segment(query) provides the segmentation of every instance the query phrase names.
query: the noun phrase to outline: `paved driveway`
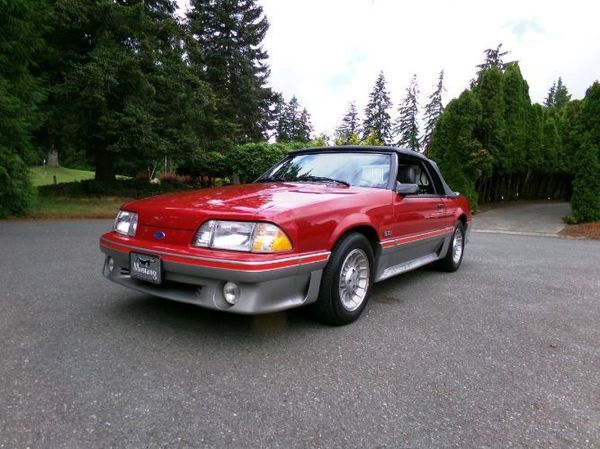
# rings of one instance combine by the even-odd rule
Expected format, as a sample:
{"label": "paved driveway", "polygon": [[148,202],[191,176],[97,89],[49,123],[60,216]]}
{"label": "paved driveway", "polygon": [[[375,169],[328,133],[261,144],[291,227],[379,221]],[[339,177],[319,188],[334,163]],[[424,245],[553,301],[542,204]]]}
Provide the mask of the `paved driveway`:
{"label": "paved driveway", "polygon": [[333,329],[316,323],[299,311],[254,318],[217,313],[145,296],[108,283],[100,275],[101,256],[97,247],[97,234],[110,226],[110,221],[0,222],[1,269],[0,274],[0,447],[7,448],[277,447],[282,448],[358,447],[363,448],[463,448],[480,447],[599,448],[600,436],[600,242],[509,235],[473,234],[462,269],[452,275],[423,269],[377,285],[366,315],[353,325]]}
{"label": "paved driveway", "polygon": [[553,201],[539,202],[524,201],[522,202],[511,203],[477,214],[474,219],[474,230],[481,232],[488,232],[514,234],[545,235],[549,236],[558,234],[566,225],[561,218],[571,214],[570,204],[566,202],[557,202]]}

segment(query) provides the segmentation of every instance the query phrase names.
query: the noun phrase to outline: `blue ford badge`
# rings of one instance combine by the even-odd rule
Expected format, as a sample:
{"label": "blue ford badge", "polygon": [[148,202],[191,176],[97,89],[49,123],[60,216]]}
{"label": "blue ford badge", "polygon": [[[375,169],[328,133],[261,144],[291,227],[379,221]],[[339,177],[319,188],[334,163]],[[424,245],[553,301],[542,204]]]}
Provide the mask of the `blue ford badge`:
{"label": "blue ford badge", "polygon": [[155,239],[161,239],[165,238],[166,235],[165,232],[161,231],[157,231],[153,233]]}

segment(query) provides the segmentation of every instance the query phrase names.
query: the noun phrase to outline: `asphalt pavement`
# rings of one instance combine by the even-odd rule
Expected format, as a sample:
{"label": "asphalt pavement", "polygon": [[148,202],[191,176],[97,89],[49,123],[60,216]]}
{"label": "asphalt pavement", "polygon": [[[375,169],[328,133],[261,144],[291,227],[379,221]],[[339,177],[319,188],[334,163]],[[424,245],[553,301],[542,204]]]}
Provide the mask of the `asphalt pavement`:
{"label": "asphalt pavement", "polygon": [[329,327],[316,323],[303,310],[258,317],[228,315],[151,297],[109,283],[100,275],[102,259],[97,242],[98,235],[110,227],[110,220],[0,222],[0,305],[0,448],[404,448],[600,448],[600,242],[513,235],[473,233],[461,269],[452,275],[424,268],[378,284],[365,314],[357,323],[343,327]]}
{"label": "asphalt pavement", "polygon": [[528,235],[540,235],[551,236],[556,235],[566,226],[561,217],[571,215],[570,203],[555,201],[519,201],[501,204],[496,207],[477,214],[474,219],[474,229],[478,232],[485,232]]}

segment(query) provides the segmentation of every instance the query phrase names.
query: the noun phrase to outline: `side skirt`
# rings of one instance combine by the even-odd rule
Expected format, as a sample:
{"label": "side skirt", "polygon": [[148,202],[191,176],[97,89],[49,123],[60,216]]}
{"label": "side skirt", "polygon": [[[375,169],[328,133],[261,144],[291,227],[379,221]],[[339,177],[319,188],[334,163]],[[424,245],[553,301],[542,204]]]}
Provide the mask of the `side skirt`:
{"label": "side skirt", "polygon": [[378,278],[376,278],[375,282],[379,282],[402,273],[410,271],[418,268],[433,262],[441,258],[438,253],[433,253],[390,267],[386,268],[381,274]]}
{"label": "side skirt", "polygon": [[399,264],[385,268],[381,273],[379,273],[374,282],[379,282],[389,278],[406,272],[411,271],[441,259],[446,256],[448,250],[452,239],[452,235],[443,238],[442,242],[436,251],[414,259],[408,260]]}

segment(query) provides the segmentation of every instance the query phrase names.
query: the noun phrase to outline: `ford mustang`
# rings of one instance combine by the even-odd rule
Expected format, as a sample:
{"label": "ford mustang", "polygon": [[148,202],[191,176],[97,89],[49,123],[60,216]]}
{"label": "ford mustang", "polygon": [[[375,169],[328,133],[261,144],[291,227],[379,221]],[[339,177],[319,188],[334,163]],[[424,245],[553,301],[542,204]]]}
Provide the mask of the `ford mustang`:
{"label": "ford mustang", "polygon": [[428,264],[450,272],[460,267],[471,222],[471,212],[467,199],[447,186],[435,162],[410,150],[386,147],[344,146],[304,149],[292,152],[253,183],[162,195],[126,203],[118,213],[112,231],[100,236],[100,247],[105,255],[103,275],[113,282],[151,295],[219,310],[247,314],[267,313],[307,305],[312,309],[318,319],[331,324],[347,324],[358,318],[366,306],[373,284]]}

